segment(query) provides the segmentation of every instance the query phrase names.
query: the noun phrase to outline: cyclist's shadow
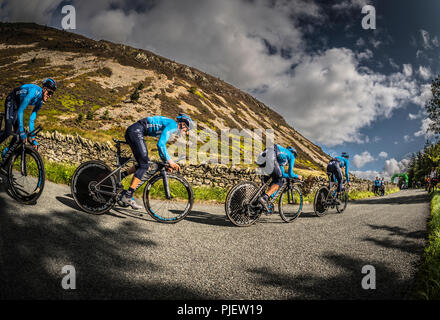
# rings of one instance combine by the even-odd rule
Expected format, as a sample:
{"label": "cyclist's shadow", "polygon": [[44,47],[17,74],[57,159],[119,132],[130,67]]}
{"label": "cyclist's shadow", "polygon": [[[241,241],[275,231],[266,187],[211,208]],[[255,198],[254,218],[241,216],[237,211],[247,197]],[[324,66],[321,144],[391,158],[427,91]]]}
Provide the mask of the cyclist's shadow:
{"label": "cyclist's shadow", "polygon": [[[138,212],[134,210],[131,210],[127,208],[122,208],[115,206],[108,212],[104,215],[109,215],[115,217],[124,219],[130,217],[137,218],[143,220],[153,221],[153,219],[144,219],[149,215],[144,212]],[[65,197],[57,196],[56,199],[64,205],[82,213],[86,214],[76,203],[73,198],[72,194],[65,194]]]}
{"label": "cyclist's shadow", "polygon": [[212,214],[205,211],[193,210],[183,219],[191,222],[210,225],[219,226],[234,227],[234,226],[225,215],[222,215]]}

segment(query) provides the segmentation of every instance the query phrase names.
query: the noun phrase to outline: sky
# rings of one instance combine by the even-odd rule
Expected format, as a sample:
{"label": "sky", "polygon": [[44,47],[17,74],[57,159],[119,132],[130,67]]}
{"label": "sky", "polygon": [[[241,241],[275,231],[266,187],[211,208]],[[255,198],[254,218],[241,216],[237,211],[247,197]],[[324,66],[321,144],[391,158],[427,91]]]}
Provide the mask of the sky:
{"label": "sky", "polygon": [[[69,1],[51,0],[0,0],[0,21],[34,22],[60,28],[63,15],[60,9],[65,5],[73,5],[76,10],[76,32],[96,40],[103,39],[144,49],[213,75],[251,94],[284,117],[289,124],[332,156],[337,155],[344,151],[350,153],[350,171],[363,178],[373,178],[378,175],[388,178],[393,174],[405,170],[411,153],[421,150],[427,139],[434,139],[426,130],[429,123],[423,106],[431,96],[430,83],[439,73],[440,23],[438,18],[440,0],[341,0],[335,1],[313,0],[124,0]],[[364,29],[361,22],[368,14],[361,9],[368,4],[375,9],[375,29]]]}

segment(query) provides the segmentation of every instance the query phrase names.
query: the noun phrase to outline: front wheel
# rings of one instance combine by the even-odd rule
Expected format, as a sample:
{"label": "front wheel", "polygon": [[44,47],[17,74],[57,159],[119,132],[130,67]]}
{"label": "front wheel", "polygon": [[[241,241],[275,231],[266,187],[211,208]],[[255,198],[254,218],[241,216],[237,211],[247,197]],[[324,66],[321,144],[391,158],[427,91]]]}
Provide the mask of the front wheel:
{"label": "front wheel", "polygon": [[42,194],[45,183],[45,169],[43,161],[40,155],[36,150],[29,146],[25,146],[24,148],[18,148],[12,156],[7,167],[8,177],[8,186],[12,196],[21,203],[26,204],[34,204]]}
{"label": "front wheel", "polygon": [[327,214],[328,208],[327,199],[329,194],[329,190],[326,186],[322,186],[324,187],[319,188],[315,195],[314,202],[314,212],[319,218]]}
{"label": "front wheel", "polygon": [[253,182],[249,181],[245,181],[239,183],[232,188],[229,192],[226,198],[225,204],[225,208],[226,214],[229,220],[235,225],[241,227],[245,227],[253,225],[261,216],[261,209],[259,210],[250,203],[251,199],[255,196],[258,191],[259,187]]}
{"label": "front wheel", "polygon": [[71,184],[71,189],[72,195],[77,205],[84,211],[91,214],[99,215],[108,212],[114,205],[116,201],[117,189],[116,177],[113,175],[108,176],[111,172],[111,169],[102,161],[93,160],[81,164],[75,171],[72,177]]}
{"label": "front wheel", "polygon": [[303,198],[300,190],[295,186],[291,186],[293,187],[286,188],[281,195],[279,201],[279,213],[282,219],[286,222],[291,222],[298,218],[301,215],[303,206]]}
{"label": "front wheel", "polygon": [[336,205],[336,209],[338,213],[343,213],[345,210],[347,206],[348,200],[348,194],[344,189],[340,194],[340,196],[338,200],[340,201],[340,205],[337,201]]}
{"label": "front wheel", "polygon": [[193,205],[194,197],[192,188],[185,178],[179,175],[168,173],[164,173],[153,176],[148,182],[144,190],[143,199],[145,208],[152,218],[161,223],[176,223],[184,219],[191,210]]}

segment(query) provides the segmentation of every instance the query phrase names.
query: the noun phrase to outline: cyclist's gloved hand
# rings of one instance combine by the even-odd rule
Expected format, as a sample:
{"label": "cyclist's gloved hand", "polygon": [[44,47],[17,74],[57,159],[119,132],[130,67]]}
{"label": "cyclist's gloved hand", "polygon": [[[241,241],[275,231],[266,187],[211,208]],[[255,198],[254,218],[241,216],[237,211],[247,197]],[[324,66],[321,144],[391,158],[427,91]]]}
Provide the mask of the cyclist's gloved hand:
{"label": "cyclist's gloved hand", "polygon": [[23,131],[24,132],[20,132],[19,135],[21,140],[23,141],[27,139],[27,136],[25,132]]}
{"label": "cyclist's gloved hand", "polygon": [[31,140],[32,143],[37,150],[39,146],[39,145],[36,139],[34,138],[36,137],[32,137]]}

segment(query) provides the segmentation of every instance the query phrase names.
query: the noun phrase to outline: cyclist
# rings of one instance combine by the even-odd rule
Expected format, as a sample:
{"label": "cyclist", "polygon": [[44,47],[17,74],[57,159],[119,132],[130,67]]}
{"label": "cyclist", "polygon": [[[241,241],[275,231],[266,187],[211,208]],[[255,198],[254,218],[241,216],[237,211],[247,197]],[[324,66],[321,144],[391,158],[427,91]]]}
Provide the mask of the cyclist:
{"label": "cyclist", "polygon": [[382,177],[382,179],[380,181],[380,191],[383,196],[385,192],[385,190],[384,177]]}
{"label": "cyclist", "polygon": [[166,144],[172,134],[183,132],[188,135],[193,126],[193,122],[187,114],[180,113],[175,120],[162,116],[153,116],[142,119],[128,127],[125,134],[125,138],[132,151],[137,163],[136,165],[121,173],[122,180],[130,174],[134,173],[129,189],[124,191],[120,200],[134,209],[138,209],[142,208],[133,198],[133,194],[140,182],[144,174],[148,171],[149,165],[149,160],[147,147],[144,138],[146,136],[159,137],[157,145],[160,158],[168,163],[170,170],[180,171],[180,166],[172,160],[167,151]]}
{"label": "cyclist", "polygon": [[[302,179],[302,176],[298,175],[293,172],[294,163],[297,156],[297,152],[295,148],[291,146],[285,148],[280,145],[276,144],[274,146],[266,149],[258,156],[257,163],[263,169],[264,175],[263,180],[264,184],[270,178],[272,178],[272,182],[265,194],[259,197],[258,201],[265,209],[269,213],[268,202],[276,193],[282,185],[283,181],[283,178],[293,178]],[[288,164],[288,171],[285,173],[283,166]]]}
{"label": "cyclist", "polygon": [[379,191],[381,181],[380,181],[379,177],[376,177],[375,181],[374,182],[374,188],[373,192],[376,193]]}
{"label": "cyclist", "polygon": [[346,152],[342,152],[341,156],[337,156],[332,159],[329,163],[327,167],[327,173],[332,173],[331,177],[331,181],[337,183],[338,185],[337,192],[337,196],[339,196],[341,191],[343,190],[343,175],[341,169],[341,168],[345,168],[345,173],[347,182],[350,187],[349,174],[349,156]]}
{"label": "cyclist", "polygon": [[[5,130],[0,132],[0,144],[4,142],[13,132],[18,133],[20,138],[25,141],[29,138],[37,150],[38,144],[34,136],[27,137],[24,129],[23,118],[24,112],[28,105],[33,105],[34,107],[29,120],[29,131],[34,131],[34,122],[41,107],[53,95],[57,88],[56,82],[52,78],[47,78],[42,82],[42,87],[32,84],[26,84],[12,90],[7,97],[5,101]],[[9,147],[6,147],[2,153],[2,157],[8,152]],[[16,141],[14,137],[9,146],[12,146]]]}

